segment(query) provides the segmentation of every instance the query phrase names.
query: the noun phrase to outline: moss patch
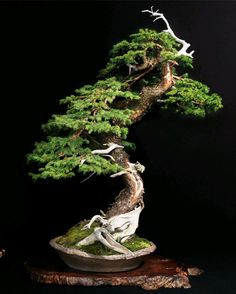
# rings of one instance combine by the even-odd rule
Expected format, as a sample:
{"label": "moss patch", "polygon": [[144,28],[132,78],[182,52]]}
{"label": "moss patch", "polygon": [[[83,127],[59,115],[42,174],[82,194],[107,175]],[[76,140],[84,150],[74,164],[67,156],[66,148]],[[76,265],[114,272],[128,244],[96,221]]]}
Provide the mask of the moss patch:
{"label": "moss patch", "polygon": [[[91,227],[91,228],[86,230],[82,230],[83,226],[87,223],[85,222],[80,222],[80,223],[74,226],[64,235],[58,238],[57,243],[67,248],[74,248],[79,249],[88,253],[94,254],[97,255],[107,255],[120,254],[106,247],[102,244],[100,242],[96,242],[93,244],[85,246],[76,246],[75,244],[83,239],[89,235],[93,232],[94,228],[99,226],[99,224],[95,222]],[[122,244],[123,245],[133,252],[139,250],[146,248],[150,246],[151,246],[151,242],[143,238],[141,238],[136,235],[134,235],[131,239],[127,241]]]}

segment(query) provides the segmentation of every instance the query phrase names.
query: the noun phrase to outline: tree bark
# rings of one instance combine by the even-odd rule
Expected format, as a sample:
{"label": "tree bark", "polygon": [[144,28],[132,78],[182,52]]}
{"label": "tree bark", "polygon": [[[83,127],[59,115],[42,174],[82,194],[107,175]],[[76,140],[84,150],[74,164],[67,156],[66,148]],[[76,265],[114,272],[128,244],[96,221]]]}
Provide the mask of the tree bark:
{"label": "tree bark", "polygon": [[135,169],[135,167],[131,168],[132,163],[130,163],[128,154],[122,149],[117,149],[112,152],[112,155],[116,162],[121,165],[126,169],[130,169],[130,172],[128,172],[122,176],[125,186],[123,190],[119,194],[116,198],[115,201],[108,210],[106,214],[107,218],[117,215],[123,214],[128,212],[134,209],[137,204],[143,205],[143,194],[144,192],[142,179],[138,172]]}
{"label": "tree bark", "polygon": [[[108,210],[106,214],[107,218],[125,213],[134,209],[136,205],[140,204],[143,205],[143,196],[144,192],[142,179],[138,171],[133,167],[133,169],[129,169],[132,165],[129,160],[129,155],[122,149],[116,149],[111,153],[116,162],[125,168],[131,171],[122,176],[125,184],[124,188],[119,194],[116,198],[115,201]],[[173,83],[173,77],[172,68],[175,62],[169,61],[162,65],[162,81],[157,85],[144,87],[141,91],[140,96],[141,96],[140,100],[132,101],[126,107],[134,111],[131,118],[133,122],[137,122],[141,120],[144,115],[146,114],[149,109],[155,102],[157,98],[161,96],[172,87]],[[121,144],[118,139],[112,138],[107,138],[107,143],[108,141],[116,143]]]}

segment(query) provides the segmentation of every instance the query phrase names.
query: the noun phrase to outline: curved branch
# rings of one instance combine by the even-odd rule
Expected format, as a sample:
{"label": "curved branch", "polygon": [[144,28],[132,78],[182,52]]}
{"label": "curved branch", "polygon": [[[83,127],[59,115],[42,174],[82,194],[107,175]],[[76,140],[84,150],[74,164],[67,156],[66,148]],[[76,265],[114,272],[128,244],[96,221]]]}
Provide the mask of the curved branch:
{"label": "curved branch", "polygon": [[193,56],[194,51],[192,51],[189,53],[187,53],[187,50],[190,46],[190,44],[185,41],[186,40],[181,39],[175,35],[175,34],[171,28],[168,21],[165,17],[164,14],[157,12],[160,10],[153,11],[153,7],[152,5],[150,10],[142,10],[142,12],[146,12],[152,14],[150,15],[156,18],[152,21],[154,22],[159,19],[162,19],[165,23],[167,27],[167,30],[164,31],[168,33],[179,43],[182,44],[182,48],[178,51],[177,55],[182,55],[187,56],[193,58],[192,54]]}
{"label": "curved branch", "polygon": [[114,174],[110,175],[111,178],[114,178],[128,173],[127,172],[125,169],[125,171],[121,171]]}
{"label": "curved branch", "polygon": [[105,144],[103,145],[108,145],[109,147],[105,149],[92,150],[94,151],[90,152],[93,154],[97,154],[106,155],[108,154],[113,150],[117,148],[124,148],[124,146],[116,144],[117,143],[107,143],[109,144]]}
{"label": "curved branch", "polygon": [[153,70],[156,65],[157,64],[153,65],[148,68],[140,74],[135,77],[127,82],[129,84],[129,88],[134,84],[141,79],[147,74],[151,71]]}

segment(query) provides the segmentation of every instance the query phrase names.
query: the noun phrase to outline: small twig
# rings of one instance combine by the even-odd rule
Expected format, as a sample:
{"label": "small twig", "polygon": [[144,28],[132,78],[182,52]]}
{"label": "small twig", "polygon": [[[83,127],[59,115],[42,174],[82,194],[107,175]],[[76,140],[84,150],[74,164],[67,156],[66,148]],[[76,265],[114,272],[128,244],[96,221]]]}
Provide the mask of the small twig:
{"label": "small twig", "polygon": [[80,136],[84,129],[82,129],[84,128],[80,129],[73,134],[70,139],[70,140],[74,140],[78,137]]}
{"label": "small twig", "polygon": [[100,142],[99,142],[92,137],[89,133],[86,133],[86,136],[90,139],[88,140],[93,141],[94,145],[101,146]]}
{"label": "small twig", "polygon": [[92,174],[91,174],[86,178],[79,183],[83,183],[92,177],[95,173],[94,171]]}
{"label": "small twig", "polygon": [[157,99],[156,102],[159,103],[165,103],[165,100],[159,99]]}
{"label": "small twig", "polygon": [[145,71],[139,75],[137,76],[133,79],[127,82],[129,84],[129,88],[130,87],[144,76],[152,70],[153,70],[154,66],[152,66]]}
{"label": "small twig", "polygon": [[173,75],[173,78],[176,80],[183,80],[183,78],[179,76]]}

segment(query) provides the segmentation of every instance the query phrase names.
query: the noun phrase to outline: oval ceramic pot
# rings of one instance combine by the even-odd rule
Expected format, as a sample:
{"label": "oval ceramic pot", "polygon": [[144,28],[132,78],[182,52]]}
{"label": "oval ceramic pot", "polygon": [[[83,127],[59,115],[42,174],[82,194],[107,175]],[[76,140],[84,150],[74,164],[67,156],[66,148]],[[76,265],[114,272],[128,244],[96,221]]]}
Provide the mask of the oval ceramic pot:
{"label": "oval ceramic pot", "polygon": [[51,240],[50,245],[56,250],[63,261],[70,267],[77,270],[95,272],[117,272],[128,271],[136,268],[141,265],[145,256],[153,252],[156,248],[155,244],[151,243],[149,247],[133,252],[133,254],[126,254],[104,255],[96,255],[84,252],[78,249],[71,248],[67,248],[63,246],[58,244],[57,241],[60,237]]}

